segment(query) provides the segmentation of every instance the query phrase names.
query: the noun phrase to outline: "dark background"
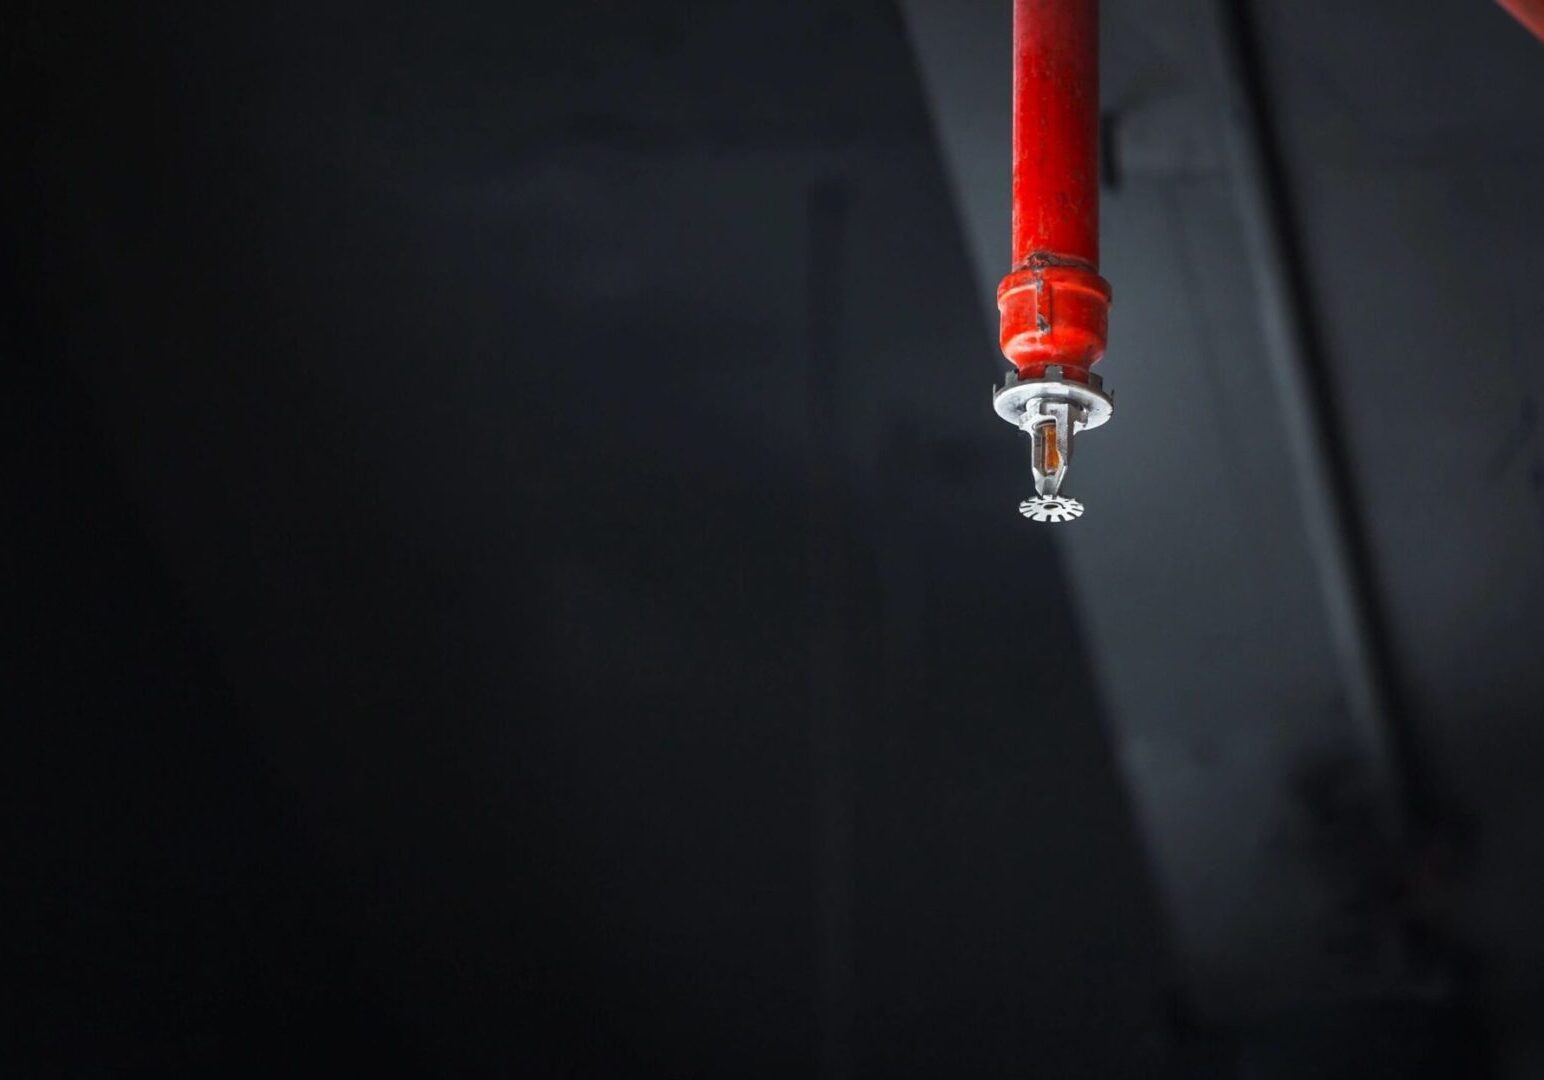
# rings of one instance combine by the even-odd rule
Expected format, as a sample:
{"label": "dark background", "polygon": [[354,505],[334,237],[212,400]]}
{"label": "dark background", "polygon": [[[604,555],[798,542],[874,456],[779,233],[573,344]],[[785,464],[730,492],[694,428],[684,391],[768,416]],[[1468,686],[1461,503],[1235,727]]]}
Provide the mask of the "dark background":
{"label": "dark background", "polygon": [[[7,184],[5,790],[8,844],[0,1067],[10,1075],[219,1075],[235,1071],[538,1076],[1538,1076],[1539,742],[1544,480],[1536,411],[1544,123],[1544,49],[1488,4],[1376,5],[1317,28],[1246,5],[1294,194],[1328,357],[1345,359],[1357,487],[1400,693],[1398,716],[1431,797],[1413,844],[1391,853],[1366,836],[1364,790],[1280,459],[1225,169],[1207,140],[1216,93],[1186,57],[1209,48],[1213,7],[1106,3],[1106,266],[1122,312],[1106,371],[1128,410],[1075,472],[1090,516],[1058,540],[1011,512],[1027,485],[1021,448],[986,406],[994,367],[982,222],[1006,235],[1006,207],[968,178],[1005,140],[1007,4],[743,3],[19,5],[4,16],[14,166]],[[1225,445],[1166,446],[1200,402]]]}

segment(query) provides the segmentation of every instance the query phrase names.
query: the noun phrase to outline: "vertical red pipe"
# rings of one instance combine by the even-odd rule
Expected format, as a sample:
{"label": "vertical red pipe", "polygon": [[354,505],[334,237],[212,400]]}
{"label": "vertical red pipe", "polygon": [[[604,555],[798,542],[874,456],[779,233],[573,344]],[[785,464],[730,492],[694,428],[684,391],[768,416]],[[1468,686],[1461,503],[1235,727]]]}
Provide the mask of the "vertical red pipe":
{"label": "vertical red pipe", "polygon": [[1498,0],[1498,3],[1522,24],[1542,40],[1544,40],[1544,0]]}
{"label": "vertical red pipe", "polygon": [[1087,383],[1089,367],[1105,353],[1110,286],[1098,275],[1098,0],[1014,0],[1014,52],[1012,270],[999,288],[1002,350],[1024,378],[1041,378],[1047,365],[1061,365],[1065,379]]}
{"label": "vertical red pipe", "polygon": [[1036,252],[1051,252],[1096,269],[1098,257],[1097,139],[1098,135],[1098,0],[1016,0],[1014,25],[1013,182],[1012,256],[1015,268],[1024,265]]}

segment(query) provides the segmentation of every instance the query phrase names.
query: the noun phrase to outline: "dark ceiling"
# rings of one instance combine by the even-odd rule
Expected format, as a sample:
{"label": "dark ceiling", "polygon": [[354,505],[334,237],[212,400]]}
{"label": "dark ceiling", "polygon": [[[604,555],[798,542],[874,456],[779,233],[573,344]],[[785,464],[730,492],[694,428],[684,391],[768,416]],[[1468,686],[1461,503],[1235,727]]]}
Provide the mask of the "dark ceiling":
{"label": "dark ceiling", "polygon": [[[1544,681],[1544,453],[1537,424],[1544,334],[1544,48],[1489,4],[1242,5],[1105,0],[1105,271],[1117,293],[1106,377],[1120,396],[1116,421],[1080,442],[1075,482],[1090,514],[1056,537],[1012,513],[1028,482],[1022,448],[987,406],[996,361],[987,301],[1006,249],[1006,3],[713,4],[26,4],[6,15],[10,119],[24,164],[7,187],[9,718],[5,766],[17,913],[6,921],[6,1059],[20,1076],[280,1072],[557,1076],[1534,1077],[1544,1066],[1538,1037]],[[1236,25],[1250,28],[1321,377],[1333,371],[1331,406],[1393,703],[1370,726],[1349,700],[1270,369],[1237,165],[1221,135]],[[1413,807],[1407,834],[1381,831],[1380,806]]]}

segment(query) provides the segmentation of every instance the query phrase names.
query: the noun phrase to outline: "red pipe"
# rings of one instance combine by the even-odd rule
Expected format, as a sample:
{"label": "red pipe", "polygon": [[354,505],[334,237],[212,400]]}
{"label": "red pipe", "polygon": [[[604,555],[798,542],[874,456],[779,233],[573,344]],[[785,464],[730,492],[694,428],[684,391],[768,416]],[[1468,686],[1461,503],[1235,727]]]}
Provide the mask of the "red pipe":
{"label": "red pipe", "polygon": [[1543,41],[1544,39],[1544,0],[1498,0],[1501,6]]}
{"label": "red pipe", "polygon": [[1110,288],[1098,272],[1098,0],[1014,0],[1014,53],[1012,270],[998,289],[1003,354],[1017,367],[1021,379],[1043,377],[1046,365],[1061,365],[1064,379],[1087,383],[1089,368],[1105,353]]}

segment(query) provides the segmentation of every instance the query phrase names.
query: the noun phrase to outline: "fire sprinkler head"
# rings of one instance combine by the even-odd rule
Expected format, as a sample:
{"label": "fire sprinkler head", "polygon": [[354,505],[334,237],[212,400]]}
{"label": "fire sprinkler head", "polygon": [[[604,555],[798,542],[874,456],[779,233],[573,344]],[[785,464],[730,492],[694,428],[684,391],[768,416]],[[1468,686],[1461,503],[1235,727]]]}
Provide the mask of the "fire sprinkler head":
{"label": "fire sprinkler head", "polygon": [[1063,496],[1048,497],[1037,496],[1019,503],[1020,512],[1027,518],[1033,521],[1043,523],[1059,523],[1076,519],[1084,513],[1084,506],[1075,499]]}
{"label": "fire sprinkler head", "polygon": [[1077,433],[1099,426],[1108,420],[1113,409],[1113,397],[1104,390],[1098,375],[1089,374],[1086,382],[1067,380],[1061,366],[1047,365],[1041,378],[1024,380],[1010,374],[1005,385],[994,396],[994,407],[1000,416],[1030,436],[1031,466],[1036,495],[1020,504],[1021,514],[1037,522],[1060,522],[1080,517],[1084,509],[1080,503],[1061,494]]}

